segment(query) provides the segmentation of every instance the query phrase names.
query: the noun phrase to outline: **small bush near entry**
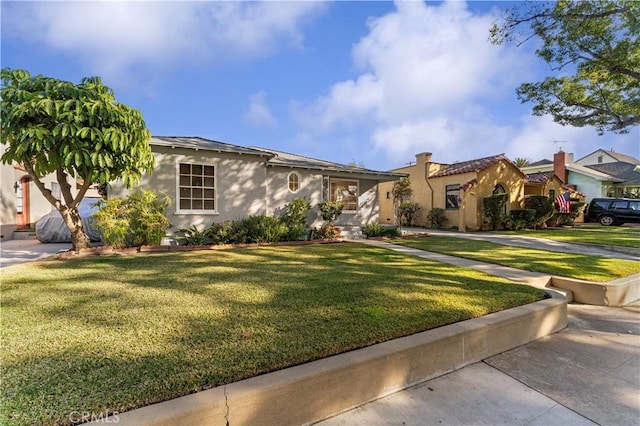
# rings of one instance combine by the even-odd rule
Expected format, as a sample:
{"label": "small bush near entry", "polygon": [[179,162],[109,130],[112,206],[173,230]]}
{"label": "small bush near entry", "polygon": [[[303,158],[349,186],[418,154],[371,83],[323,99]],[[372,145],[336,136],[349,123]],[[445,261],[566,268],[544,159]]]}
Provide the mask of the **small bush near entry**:
{"label": "small bush near entry", "polygon": [[535,212],[533,223],[535,227],[544,225],[554,214],[554,200],[549,197],[533,195],[525,196],[524,203],[524,209],[533,209]]}
{"label": "small bush near entry", "polygon": [[503,225],[505,218],[504,210],[507,200],[507,194],[496,194],[483,198],[484,215],[488,218],[493,231],[494,230]]}
{"label": "small bush near entry", "polygon": [[326,201],[318,204],[318,208],[319,208],[322,219],[330,224],[331,224],[342,214],[343,208],[342,203],[334,201]]}
{"label": "small bush near entry", "polygon": [[555,213],[551,220],[555,220],[558,225],[563,226],[573,226],[576,218],[580,216],[583,212],[586,206],[586,203],[577,201],[570,200],[570,206],[571,210],[570,213]]}
{"label": "small bush near entry", "polygon": [[534,222],[536,210],[532,209],[523,209],[521,210],[514,210],[510,211],[508,220],[506,224],[508,229],[513,229],[517,230],[525,228]]}
{"label": "small bush near entry", "polygon": [[298,198],[289,203],[284,207],[283,212],[280,218],[287,227],[288,229],[285,239],[288,241],[293,241],[302,239],[306,233],[307,225],[307,215],[312,206],[306,198]]}
{"label": "small bush near entry", "polygon": [[400,232],[398,228],[394,226],[385,226],[381,224],[377,223],[368,224],[361,228],[362,232],[367,238],[376,237],[396,237],[400,236]]}
{"label": "small bush near entry", "polygon": [[339,237],[341,233],[339,228],[329,223],[325,223],[319,228],[313,230],[312,235],[312,239],[331,239]]}
{"label": "small bush near entry", "polygon": [[405,226],[413,226],[415,217],[421,208],[418,203],[412,202],[402,202],[398,207],[398,213],[399,217],[400,225]]}
{"label": "small bush near entry", "polygon": [[151,191],[136,191],[125,199],[99,200],[100,210],[93,215],[96,227],[100,233],[104,244],[118,248],[133,247],[144,245],[159,245],[166,234],[166,230],[171,224],[165,214],[167,209],[170,205],[170,199],[165,195],[161,195]]}
{"label": "small bush near entry", "polygon": [[430,210],[427,216],[428,225],[432,228],[436,229],[441,227],[447,220],[444,209],[440,208],[434,208]]}

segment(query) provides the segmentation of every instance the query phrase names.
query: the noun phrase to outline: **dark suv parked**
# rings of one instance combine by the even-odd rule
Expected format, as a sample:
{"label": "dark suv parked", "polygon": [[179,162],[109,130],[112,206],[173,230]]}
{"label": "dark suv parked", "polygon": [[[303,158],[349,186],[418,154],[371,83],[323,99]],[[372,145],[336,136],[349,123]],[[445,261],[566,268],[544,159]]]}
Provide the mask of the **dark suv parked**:
{"label": "dark suv parked", "polygon": [[585,213],[585,222],[591,222],[596,221],[605,226],[617,225],[631,222],[640,223],[640,199],[612,198],[594,198],[591,201]]}

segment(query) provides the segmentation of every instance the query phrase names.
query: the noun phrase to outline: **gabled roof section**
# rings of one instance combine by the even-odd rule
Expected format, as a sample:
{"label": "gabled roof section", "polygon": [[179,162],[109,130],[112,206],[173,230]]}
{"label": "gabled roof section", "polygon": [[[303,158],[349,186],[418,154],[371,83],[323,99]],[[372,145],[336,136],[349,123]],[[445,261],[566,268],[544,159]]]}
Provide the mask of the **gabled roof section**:
{"label": "gabled roof section", "polygon": [[249,147],[252,149],[264,152],[274,156],[268,160],[267,166],[276,167],[282,167],[317,170],[341,173],[368,175],[374,175],[395,178],[399,178],[407,176],[407,174],[399,173],[377,171],[375,170],[318,159],[260,147]]}
{"label": "gabled roof section", "polygon": [[165,136],[155,136],[150,139],[149,145],[164,146],[175,148],[183,148],[196,150],[203,150],[210,151],[252,155],[269,158],[273,157],[273,154],[264,151],[221,142],[198,137],[185,137],[173,136],[169,137]]}
{"label": "gabled roof section", "polygon": [[503,154],[502,154],[492,156],[463,162],[455,163],[446,167],[430,177],[430,178],[434,178],[447,176],[466,173],[476,172],[476,173],[486,169],[491,166],[503,160],[513,165],[516,170],[521,171]]}
{"label": "gabled roof section", "polygon": [[566,169],[572,172],[584,175],[592,178],[598,181],[605,181],[620,182],[621,180],[617,178],[606,173],[601,172],[586,166],[584,166],[574,163],[570,163],[566,165]]}
{"label": "gabled roof section", "polygon": [[612,176],[625,183],[634,184],[640,184],[640,165],[626,162],[615,162],[611,163],[607,163],[585,166],[596,171]]}
{"label": "gabled roof section", "polygon": [[553,171],[547,171],[543,172],[538,172],[534,173],[526,174],[526,181],[530,183],[536,183],[543,184],[547,182],[555,176],[555,172]]}
{"label": "gabled roof section", "polygon": [[608,151],[603,149],[599,149],[583,157],[575,162],[579,162],[585,158],[586,158],[597,153],[601,153],[609,156],[613,158],[619,162],[632,163],[630,164],[640,165],[640,160],[632,156],[619,153],[612,151]]}

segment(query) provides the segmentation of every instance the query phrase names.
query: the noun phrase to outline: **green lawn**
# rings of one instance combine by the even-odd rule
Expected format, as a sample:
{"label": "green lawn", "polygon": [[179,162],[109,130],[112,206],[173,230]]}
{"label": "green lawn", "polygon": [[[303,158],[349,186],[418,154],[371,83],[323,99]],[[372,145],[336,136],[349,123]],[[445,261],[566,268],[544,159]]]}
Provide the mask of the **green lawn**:
{"label": "green lawn", "polygon": [[423,250],[492,263],[519,269],[585,280],[595,282],[603,282],[630,275],[640,272],[640,262],[570,253],[555,252],[502,245],[490,242],[444,236],[434,236],[430,237],[397,239],[391,242]]}
{"label": "green lawn", "polygon": [[344,243],[329,245],[298,246],[109,257],[31,263],[3,269],[1,293],[2,315],[1,393],[0,424],[68,424],[70,412],[122,412],[126,410],[413,333],[539,300],[544,296],[540,290],[474,271],[358,244]]}
{"label": "green lawn", "polygon": [[602,245],[640,248],[640,228],[610,227],[605,228],[585,227],[578,227],[580,228],[564,229],[534,230],[506,231],[500,231],[496,233],[551,239],[558,241]]}

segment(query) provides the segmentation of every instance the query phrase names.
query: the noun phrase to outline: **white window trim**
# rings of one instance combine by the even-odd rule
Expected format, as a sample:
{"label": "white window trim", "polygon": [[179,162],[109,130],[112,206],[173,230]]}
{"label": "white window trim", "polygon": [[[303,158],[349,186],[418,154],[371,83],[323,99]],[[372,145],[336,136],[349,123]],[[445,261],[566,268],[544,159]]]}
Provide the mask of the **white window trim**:
{"label": "white window trim", "polygon": [[355,179],[341,178],[329,178],[329,200],[333,199],[332,198],[331,189],[332,182],[335,181],[356,182],[357,191],[356,200],[356,210],[344,210],[343,208],[342,214],[357,214],[360,208],[360,199],[359,180]]}
{"label": "white window trim", "polygon": [[[219,215],[218,206],[218,165],[216,160],[209,163],[195,161],[191,161],[187,159],[177,159],[175,163],[175,210],[174,215]],[[184,164],[208,166],[214,166],[214,210],[185,210],[179,208],[180,204],[180,164]]]}
{"label": "white window trim", "polygon": [[[295,171],[291,171],[287,176],[287,188],[290,193],[297,193],[300,191],[302,184],[302,178],[299,172]],[[290,184],[290,180],[292,175],[296,175],[298,179],[298,189],[294,191],[292,190],[291,189]]]}

